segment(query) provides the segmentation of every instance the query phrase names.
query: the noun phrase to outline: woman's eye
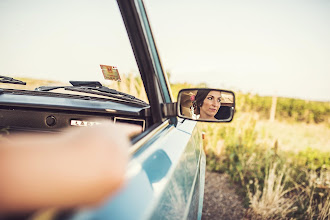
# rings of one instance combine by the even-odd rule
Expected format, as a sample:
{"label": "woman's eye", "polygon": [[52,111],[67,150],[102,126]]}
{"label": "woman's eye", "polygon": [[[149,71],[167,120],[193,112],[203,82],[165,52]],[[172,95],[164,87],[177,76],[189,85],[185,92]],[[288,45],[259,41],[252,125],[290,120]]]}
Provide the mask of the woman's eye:
{"label": "woman's eye", "polygon": [[212,97],[208,97],[209,100],[212,100],[214,98]]}
{"label": "woman's eye", "polygon": [[221,99],[218,99],[219,104],[221,101]]}

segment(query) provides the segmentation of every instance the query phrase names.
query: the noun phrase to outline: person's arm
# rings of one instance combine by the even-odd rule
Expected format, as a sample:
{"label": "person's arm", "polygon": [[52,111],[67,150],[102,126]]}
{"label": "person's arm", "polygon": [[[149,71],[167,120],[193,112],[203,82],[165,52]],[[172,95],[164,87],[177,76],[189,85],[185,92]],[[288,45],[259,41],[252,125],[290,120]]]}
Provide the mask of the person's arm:
{"label": "person's arm", "polygon": [[81,128],[69,129],[58,134],[36,135],[14,135],[9,138],[0,140],[0,212],[25,211],[41,208],[50,207],[66,208],[78,206],[97,204],[110,195],[117,191],[124,181],[125,171],[128,159],[128,148],[130,144],[128,134],[140,128],[133,126],[119,125],[106,122],[101,125],[89,128]]}

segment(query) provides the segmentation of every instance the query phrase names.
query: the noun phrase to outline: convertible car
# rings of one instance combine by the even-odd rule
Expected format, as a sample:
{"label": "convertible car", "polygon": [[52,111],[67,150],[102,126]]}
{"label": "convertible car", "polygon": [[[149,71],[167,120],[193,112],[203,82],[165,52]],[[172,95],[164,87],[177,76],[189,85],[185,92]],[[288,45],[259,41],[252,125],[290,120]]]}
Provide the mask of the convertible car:
{"label": "convertible car", "polygon": [[[235,106],[235,95],[229,91],[212,89],[222,96],[217,101],[216,113],[225,112],[222,117],[216,117],[212,120],[203,120],[194,109],[194,101],[199,89],[183,90],[178,94],[178,102],[174,102],[169,84],[158,53],[144,5],[143,0],[93,1],[13,1],[0,2],[0,21],[3,26],[1,33],[0,70],[0,128],[4,136],[20,132],[60,132],[64,128],[72,126],[92,126],[105,119],[112,120],[116,123],[130,123],[140,125],[143,132],[132,138],[131,157],[126,174],[128,183],[120,192],[97,208],[85,208],[70,210],[57,210],[46,218],[53,219],[201,219],[203,200],[205,172],[205,156],[202,144],[202,134],[197,121],[230,122],[233,118]],[[131,80],[141,79],[142,92],[130,94],[122,89],[129,78],[124,76],[126,72],[134,75]],[[50,79],[49,83],[40,85],[36,82],[31,90],[24,77]],[[38,219],[46,217],[41,210],[35,213],[23,214],[27,218]],[[17,219],[20,213],[7,217]],[[142,93],[147,94],[143,99]]]}

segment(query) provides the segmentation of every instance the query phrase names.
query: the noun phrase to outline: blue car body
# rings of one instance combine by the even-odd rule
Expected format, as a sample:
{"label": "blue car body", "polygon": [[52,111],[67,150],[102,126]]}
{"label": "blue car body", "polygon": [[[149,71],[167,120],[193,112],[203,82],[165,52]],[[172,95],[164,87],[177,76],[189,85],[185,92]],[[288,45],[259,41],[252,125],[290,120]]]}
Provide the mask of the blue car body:
{"label": "blue car body", "polygon": [[111,198],[101,207],[97,209],[80,211],[74,215],[73,219],[200,219],[202,214],[205,172],[205,155],[202,146],[200,131],[196,125],[196,122],[186,120],[179,123],[175,126],[168,123],[167,121],[162,124],[161,127],[138,151],[134,153],[129,165],[127,174],[128,180],[125,187],[113,198]]}

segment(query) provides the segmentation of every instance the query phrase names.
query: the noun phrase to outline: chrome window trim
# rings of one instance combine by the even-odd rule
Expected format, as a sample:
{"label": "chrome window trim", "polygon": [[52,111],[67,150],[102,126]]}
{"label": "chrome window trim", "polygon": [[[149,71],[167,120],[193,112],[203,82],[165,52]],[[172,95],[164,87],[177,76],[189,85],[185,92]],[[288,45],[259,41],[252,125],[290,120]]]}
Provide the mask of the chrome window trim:
{"label": "chrome window trim", "polygon": [[129,150],[129,154],[132,155],[137,151],[146,143],[157,133],[164,129],[170,124],[170,120],[169,119],[165,121],[156,128],[148,133],[145,137],[142,138],[133,145]]}
{"label": "chrome window trim", "polygon": [[159,85],[163,98],[166,103],[171,103],[173,99],[172,96],[171,92],[171,88],[165,72],[158,52],[155,40],[153,36],[151,28],[145,7],[145,5],[143,0],[136,0],[134,1],[141,23],[142,29],[144,33],[145,39],[146,39],[149,52],[155,73],[157,76],[157,81]]}

